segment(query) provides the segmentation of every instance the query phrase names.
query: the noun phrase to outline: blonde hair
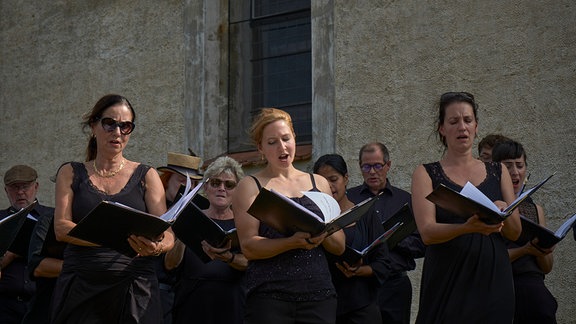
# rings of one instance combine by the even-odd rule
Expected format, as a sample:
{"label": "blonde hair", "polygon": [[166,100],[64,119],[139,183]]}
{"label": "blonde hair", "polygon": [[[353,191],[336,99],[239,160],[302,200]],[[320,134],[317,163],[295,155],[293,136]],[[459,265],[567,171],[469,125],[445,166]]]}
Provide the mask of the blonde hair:
{"label": "blonde hair", "polygon": [[293,136],[295,137],[295,132],[293,127],[292,120],[291,116],[286,112],[282,110],[275,108],[262,108],[259,113],[254,120],[250,129],[250,136],[254,144],[258,146],[263,138],[263,131],[265,127],[272,123],[276,121],[281,120],[285,121],[289,126]]}

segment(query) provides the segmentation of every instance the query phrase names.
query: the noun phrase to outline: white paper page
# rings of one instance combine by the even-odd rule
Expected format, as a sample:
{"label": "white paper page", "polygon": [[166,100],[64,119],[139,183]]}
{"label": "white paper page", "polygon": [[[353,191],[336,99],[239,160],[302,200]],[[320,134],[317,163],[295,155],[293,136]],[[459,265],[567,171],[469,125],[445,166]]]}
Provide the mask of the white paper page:
{"label": "white paper page", "polygon": [[185,190],[183,196],[173,205],[171,207],[167,212],[160,216],[160,218],[166,221],[173,221],[176,216],[180,214],[181,211],[185,208],[195,195],[200,189],[202,187],[206,180],[200,181],[198,185],[191,190],[190,191],[191,183],[190,179],[187,175],[187,182]]}
{"label": "white paper page", "polygon": [[570,229],[576,220],[576,214],[574,214],[566,221],[561,225],[555,233],[556,236],[560,238],[563,238]]}
{"label": "white paper page", "polygon": [[328,223],[332,220],[340,215],[341,211],[338,203],[332,196],[322,192],[308,191],[303,191],[302,193],[313,201],[319,207],[323,214],[325,219],[324,222]]}
{"label": "white paper page", "polygon": [[317,219],[321,222],[324,222],[319,216],[314,213],[303,206],[297,203],[291,199],[273,189],[269,189],[271,190],[269,191],[274,193],[282,199],[292,205],[303,211],[309,215],[316,218]]}
{"label": "white paper page", "polygon": [[464,196],[469,198],[477,202],[486,207],[491,209],[501,215],[503,214],[497,206],[486,196],[477,188],[468,181],[460,192]]}

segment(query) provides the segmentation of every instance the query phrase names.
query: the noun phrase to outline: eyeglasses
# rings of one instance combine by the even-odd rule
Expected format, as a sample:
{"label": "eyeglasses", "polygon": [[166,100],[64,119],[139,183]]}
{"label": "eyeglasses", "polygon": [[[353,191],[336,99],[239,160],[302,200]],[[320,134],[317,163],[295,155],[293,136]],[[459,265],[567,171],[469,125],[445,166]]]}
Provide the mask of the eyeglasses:
{"label": "eyeglasses", "polygon": [[12,184],[8,185],[8,188],[13,191],[16,192],[23,190],[21,191],[26,191],[30,189],[33,185],[36,182],[29,182],[31,183],[16,184]]}
{"label": "eyeglasses", "polygon": [[122,135],[127,135],[131,133],[134,129],[135,128],[135,124],[134,123],[129,121],[123,122],[119,122],[113,119],[113,118],[106,117],[100,119],[101,124],[103,128],[106,132],[110,132],[114,131],[118,126]]}
{"label": "eyeglasses", "polygon": [[368,173],[373,169],[377,172],[382,170],[386,164],[378,163],[374,164],[365,164],[361,165],[361,171],[365,173]]}
{"label": "eyeglasses", "polygon": [[224,188],[227,190],[231,190],[235,188],[237,185],[237,183],[235,181],[231,180],[223,180],[216,178],[211,178],[209,181],[210,186],[213,188],[220,188],[221,185],[224,184]]}

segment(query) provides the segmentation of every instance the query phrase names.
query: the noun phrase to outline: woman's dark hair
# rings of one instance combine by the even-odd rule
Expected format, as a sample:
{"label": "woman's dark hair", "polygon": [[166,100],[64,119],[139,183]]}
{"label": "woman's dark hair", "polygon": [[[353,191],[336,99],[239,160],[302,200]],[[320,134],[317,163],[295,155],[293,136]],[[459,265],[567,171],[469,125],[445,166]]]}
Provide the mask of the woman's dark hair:
{"label": "woman's dark hair", "polygon": [[[84,131],[90,128],[93,123],[100,120],[104,111],[110,107],[120,104],[125,105],[131,110],[132,116],[132,121],[134,124],[136,116],[133,108],[128,99],[120,95],[114,94],[108,94],[99,99],[90,112],[84,115],[82,125]],[[96,138],[91,134],[86,151],[86,161],[93,160],[96,156],[97,151],[97,147]]]}
{"label": "woman's dark hair", "polygon": [[524,157],[525,163],[527,162],[527,158],[526,153],[521,143],[511,140],[505,141],[496,143],[492,150],[492,161],[496,162],[500,162],[507,159],[515,159],[519,158]]}
{"label": "woman's dark hair", "polygon": [[475,119],[478,123],[478,113],[477,115],[478,108],[478,104],[476,103],[473,95],[467,92],[447,92],[441,95],[439,103],[439,114],[437,120],[437,125],[436,130],[438,134],[440,140],[445,147],[447,147],[446,139],[441,135],[439,131],[441,126],[443,125],[446,113],[446,108],[453,103],[462,102],[468,103],[472,106]]}
{"label": "woman's dark hair", "polygon": [[319,169],[324,166],[329,166],[333,168],[340,174],[345,177],[348,173],[347,169],[347,165],[342,156],[335,154],[326,154],[317,159],[313,167],[313,172],[318,174]]}

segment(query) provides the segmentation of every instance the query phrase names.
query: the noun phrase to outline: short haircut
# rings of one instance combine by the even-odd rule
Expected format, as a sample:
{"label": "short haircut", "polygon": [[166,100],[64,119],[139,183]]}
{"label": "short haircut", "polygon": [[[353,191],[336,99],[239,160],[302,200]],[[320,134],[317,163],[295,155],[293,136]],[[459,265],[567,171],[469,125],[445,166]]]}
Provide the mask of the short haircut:
{"label": "short haircut", "polygon": [[376,150],[380,150],[382,152],[383,156],[384,162],[388,162],[390,158],[389,156],[389,152],[387,148],[383,143],[377,142],[372,142],[362,146],[359,152],[359,163],[361,166],[362,162],[362,155],[365,153],[369,153],[376,152]]}
{"label": "short haircut", "polygon": [[523,156],[526,163],[527,159],[526,153],[521,143],[511,140],[505,141],[499,142],[495,144],[492,150],[492,160],[495,162],[500,162],[507,159],[517,159]]}
{"label": "short haircut", "polygon": [[512,140],[507,137],[503,135],[499,134],[488,134],[479,142],[478,147],[478,154],[481,154],[481,150],[486,147],[487,148],[493,148],[497,143]]}

